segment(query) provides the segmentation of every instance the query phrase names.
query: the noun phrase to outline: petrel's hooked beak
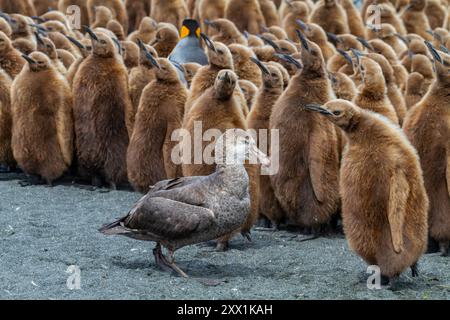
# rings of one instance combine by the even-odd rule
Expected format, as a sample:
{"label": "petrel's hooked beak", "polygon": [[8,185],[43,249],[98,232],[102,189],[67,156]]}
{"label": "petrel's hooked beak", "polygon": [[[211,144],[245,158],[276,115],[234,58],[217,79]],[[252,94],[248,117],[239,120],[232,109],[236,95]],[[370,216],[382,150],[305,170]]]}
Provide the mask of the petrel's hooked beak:
{"label": "petrel's hooked beak", "polygon": [[309,110],[310,111],[317,112],[323,115],[329,116],[333,115],[331,112],[324,108],[320,105],[316,104],[307,104],[306,106],[305,104],[305,109]]}
{"label": "petrel's hooked beak", "polygon": [[36,64],[37,62],[27,55],[23,54],[22,57],[30,64]]}
{"label": "petrel's hooked beak", "polygon": [[98,41],[98,38],[91,28],[87,26],[84,26],[85,31],[86,31],[93,40]]}
{"label": "petrel's hooked beak", "polygon": [[250,60],[257,65],[262,72],[267,75],[270,75],[270,71],[267,68],[261,61],[254,57],[250,57]]}
{"label": "petrel's hooked beak", "polygon": [[217,51],[214,45],[214,44],[209,38],[206,34],[202,33],[200,34],[201,36],[208,48],[216,53],[217,53]]}

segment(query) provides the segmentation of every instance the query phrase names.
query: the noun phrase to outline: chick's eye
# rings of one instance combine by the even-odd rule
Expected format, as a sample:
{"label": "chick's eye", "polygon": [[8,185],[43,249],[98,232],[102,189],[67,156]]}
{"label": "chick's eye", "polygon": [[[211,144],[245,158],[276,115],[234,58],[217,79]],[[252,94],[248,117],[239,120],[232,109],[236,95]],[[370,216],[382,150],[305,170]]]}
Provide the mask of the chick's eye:
{"label": "chick's eye", "polygon": [[221,51],[219,48],[218,53],[222,55],[224,53],[222,49]]}
{"label": "chick's eye", "polygon": [[341,111],[336,111],[338,110],[334,111],[333,110],[333,114],[337,116],[341,115]]}
{"label": "chick's eye", "polygon": [[271,73],[271,77],[276,77],[277,75],[275,73]]}

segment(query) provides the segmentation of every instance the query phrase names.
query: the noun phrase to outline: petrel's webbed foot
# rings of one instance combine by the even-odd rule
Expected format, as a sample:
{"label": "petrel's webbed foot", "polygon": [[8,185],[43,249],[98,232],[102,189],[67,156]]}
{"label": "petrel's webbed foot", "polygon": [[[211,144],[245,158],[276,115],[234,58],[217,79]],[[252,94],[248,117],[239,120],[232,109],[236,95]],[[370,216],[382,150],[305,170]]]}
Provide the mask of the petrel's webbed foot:
{"label": "petrel's webbed foot", "polygon": [[174,261],[173,254],[175,254],[171,251],[169,251],[169,257],[168,259],[164,256],[162,252],[161,245],[157,244],[155,248],[154,247],[153,252],[155,259],[156,264],[163,270],[167,272],[171,272],[174,271],[180,276],[185,278],[189,278],[189,276],[176,265]]}
{"label": "petrel's webbed foot", "polygon": [[416,262],[415,264],[410,267],[411,271],[412,277],[417,277],[419,276],[419,272],[418,263]]}

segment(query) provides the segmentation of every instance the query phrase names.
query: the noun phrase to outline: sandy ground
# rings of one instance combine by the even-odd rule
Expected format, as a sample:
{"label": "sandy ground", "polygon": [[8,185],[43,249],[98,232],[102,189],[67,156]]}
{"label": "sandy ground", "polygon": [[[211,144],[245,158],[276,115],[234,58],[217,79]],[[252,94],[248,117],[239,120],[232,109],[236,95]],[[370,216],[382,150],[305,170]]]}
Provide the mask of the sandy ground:
{"label": "sandy ground", "polygon": [[[162,272],[154,265],[152,253],[153,244],[135,241],[120,237],[106,237],[96,231],[98,227],[126,213],[141,195],[127,191],[107,192],[103,190],[90,191],[69,183],[51,188],[42,186],[20,187],[18,183],[21,177],[16,175],[0,175],[0,299],[254,299],[450,299],[450,259],[434,254],[424,256],[420,263],[421,277],[412,280],[408,271],[402,276],[395,290],[368,290],[366,284],[366,266],[360,258],[350,251],[343,237],[320,238],[309,242],[299,242],[297,234],[284,231],[276,232],[253,232],[253,242],[249,243],[240,237],[234,239],[228,252],[215,252],[211,246],[193,246],[179,250],[176,255],[179,266],[192,276],[223,280],[223,284],[213,287],[208,287],[192,279],[183,279]],[[73,264],[81,269],[80,278],[81,290],[69,290],[66,283],[70,274],[65,272]]]}

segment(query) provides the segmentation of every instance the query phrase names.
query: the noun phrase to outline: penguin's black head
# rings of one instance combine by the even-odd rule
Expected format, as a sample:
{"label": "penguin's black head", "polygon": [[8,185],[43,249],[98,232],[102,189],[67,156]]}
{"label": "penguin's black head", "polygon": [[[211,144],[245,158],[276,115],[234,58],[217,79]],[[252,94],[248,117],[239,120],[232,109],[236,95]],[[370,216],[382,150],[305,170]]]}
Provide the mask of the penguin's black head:
{"label": "penguin's black head", "polygon": [[182,26],[180,30],[180,39],[182,39],[186,37],[194,37],[199,38],[201,33],[200,25],[199,24],[196,20],[190,19],[185,19]]}

